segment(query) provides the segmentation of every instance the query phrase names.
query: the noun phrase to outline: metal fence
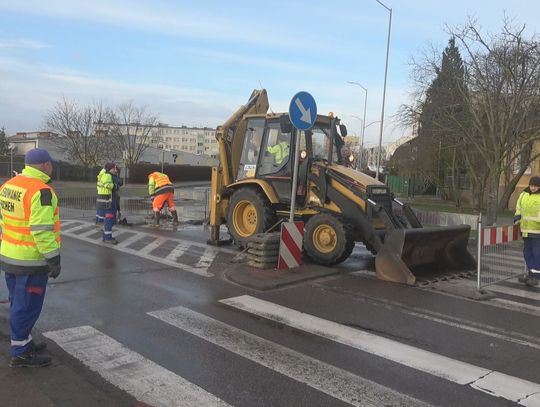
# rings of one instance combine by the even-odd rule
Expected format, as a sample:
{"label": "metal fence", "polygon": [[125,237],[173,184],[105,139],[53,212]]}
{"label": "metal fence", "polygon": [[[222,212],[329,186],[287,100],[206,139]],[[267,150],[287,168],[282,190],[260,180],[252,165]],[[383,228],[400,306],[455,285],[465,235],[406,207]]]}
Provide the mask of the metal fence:
{"label": "metal fence", "polygon": [[[179,188],[175,189],[175,201],[179,218],[182,221],[189,221],[196,220],[205,221],[208,217],[208,206],[209,188],[205,187],[196,187],[194,188]],[[83,190],[74,195],[60,193],[58,199],[61,219],[78,219],[93,218],[96,213],[96,198],[94,190]],[[122,217],[127,217],[130,223],[145,223],[145,219],[150,219],[152,215],[152,209],[151,200],[147,197],[126,197],[120,196],[120,210]]]}
{"label": "metal fence", "polygon": [[489,227],[482,227],[481,217],[479,217],[478,225],[477,280],[477,289],[480,290],[488,286],[523,275],[526,269],[523,257],[523,240],[520,239],[520,233],[518,225],[508,225]]}

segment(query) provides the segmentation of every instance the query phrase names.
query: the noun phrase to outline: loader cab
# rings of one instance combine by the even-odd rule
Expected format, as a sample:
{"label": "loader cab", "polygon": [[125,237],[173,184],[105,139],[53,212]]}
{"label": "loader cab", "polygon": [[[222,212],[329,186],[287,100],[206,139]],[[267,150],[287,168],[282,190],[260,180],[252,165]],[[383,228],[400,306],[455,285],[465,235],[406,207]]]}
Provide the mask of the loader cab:
{"label": "loader cab", "polygon": [[265,180],[272,186],[281,203],[288,205],[291,201],[291,187],[294,168],[294,151],[296,144],[295,136],[300,137],[300,153],[297,198],[297,203],[301,205],[305,200],[309,173],[311,166],[314,162],[327,163],[341,163],[342,136],[346,131],[344,126],[338,126],[339,120],[326,116],[320,116],[311,130],[303,131],[294,131],[287,115],[274,115],[269,117],[248,117],[246,127],[242,152],[238,170],[237,182],[249,178]]}

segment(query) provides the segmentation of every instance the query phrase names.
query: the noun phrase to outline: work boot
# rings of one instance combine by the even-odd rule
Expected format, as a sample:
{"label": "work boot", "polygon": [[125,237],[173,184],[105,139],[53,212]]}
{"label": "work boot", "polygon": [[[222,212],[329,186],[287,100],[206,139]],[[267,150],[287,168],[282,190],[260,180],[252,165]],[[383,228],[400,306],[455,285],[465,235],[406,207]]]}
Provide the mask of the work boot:
{"label": "work boot", "polygon": [[175,211],[171,211],[171,213],[173,217],[173,225],[175,226],[179,225],[178,216],[176,209]]}
{"label": "work boot", "polygon": [[103,243],[110,245],[114,245],[118,244],[118,241],[114,238],[110,238],[112,239],[104,240],[103,239]]}
{"label": "work boot", "polygon": [[532,277],[528,277],[526,282],[525,283],[526,286],[530,286],[531,287],[540,285],[538,279]]}
{"label": "work boot", "polygon": [[37,354],[41,353],[47,348],[47,344],[44,342],[36,343],[33,339],[30,345],[30,348],[33,352]]}
{"label": "work boot", "polygon": [[525,284],[526,284],[528,280],[530,277],[526,274],[524,275],[523,275],[519,277],[518,278],[518,282]]}
{"label": "work boot", "polygon": [[161,216],[160,212],[154,212],[154,222],[152,226],[157,227],[159,227],[160,223],[160,216]]}
{"label": "work boot", "polygon": [[40,356],[33,352],[31,348],[25,352],[17,356],[11,357],[10,364],[9,362],[9,367],[44,367],[50,365],[51,361],[52,361],[51,357],[47,356]]}

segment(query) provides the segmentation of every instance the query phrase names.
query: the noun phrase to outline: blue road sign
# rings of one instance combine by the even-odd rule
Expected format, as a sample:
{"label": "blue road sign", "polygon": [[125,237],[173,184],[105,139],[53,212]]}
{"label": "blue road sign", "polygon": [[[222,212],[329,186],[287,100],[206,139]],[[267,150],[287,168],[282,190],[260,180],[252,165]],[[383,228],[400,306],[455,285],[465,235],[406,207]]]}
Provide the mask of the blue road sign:
{"label": "blue road sign", "polygon": [[292,124],[299,130],[306,130],[312,128],[317,116],[317,108],[316,103],[312,95],[304,91],[301,91],[294,95],[290,102],[289,113]]}

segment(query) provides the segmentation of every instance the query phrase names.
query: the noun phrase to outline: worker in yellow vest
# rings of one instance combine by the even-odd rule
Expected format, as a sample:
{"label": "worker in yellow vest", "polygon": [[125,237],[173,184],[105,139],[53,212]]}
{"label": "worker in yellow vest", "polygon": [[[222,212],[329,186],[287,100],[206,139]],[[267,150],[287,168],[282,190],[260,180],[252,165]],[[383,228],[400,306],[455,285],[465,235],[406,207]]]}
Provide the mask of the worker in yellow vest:
{"label": "worker in yellow vest", "polygon": [[290,135],[281,133],[278,137],[277,142],[275,145],[267,147],[267,151],[273,155],[275,165],[280,165],[287,161],[289,156],[290,147]]}
{"label": "worker in yellow vest", "polygon": [[519,281],[529,286],[538,286],[540,279],[540,220],[539,216],[540,210],[540,177],[536,176],[532,176],[529,181],[529,185],[519,196],[516,206],[516,210],[514,218],[514,223],[519,223],[522,236],[524,243],[524,258],[528,272],[525,276],[518,278]]}
{"label": "worker in yellow vest", "polygon": [[107,163],[102,171],[98,174],[97,181],[97,206],[99,212],[101,210],[104,221],[103,235],[102,239],[105,244],[117,245],[117,241],[113,236],[112,226],[116,223],[117,206],[117,201],[116,197],[118,185],[114,181],[114,177],[118,171],[117,166],[113,163]]}
{"label": "worker in yellow vest", "polygon": [[158,227],[160,222],[160,213],[166,203],[173,217],[173,225],[178,225],[178,217],[174,201],[174,187],[169,178],[166,174],[157,171],[148,175],[148,190],[149,194],[153,199],[152,203],[154,218],[154,226]]}
{"label": "worker in yellow vest", "polygon": [[50,365],[51,357],[38,355],[46,349],[46,343],[35,343],[32,338],[31,331],[38,319],[42,309],[48,278],[57,278],[61,271],[60,256],[60,226],[57,197],[54,191],[48,184],[53,171],[53,160],[47,151],[42,149],[33,149],[28,151],[25,157],[25,167],[21,173],[5,182],[0,188],[0,211],[2,218],[2,243],[0,249],[0,268],[4,272],[9,293],[11,352],[10,367],[40,367]]}

